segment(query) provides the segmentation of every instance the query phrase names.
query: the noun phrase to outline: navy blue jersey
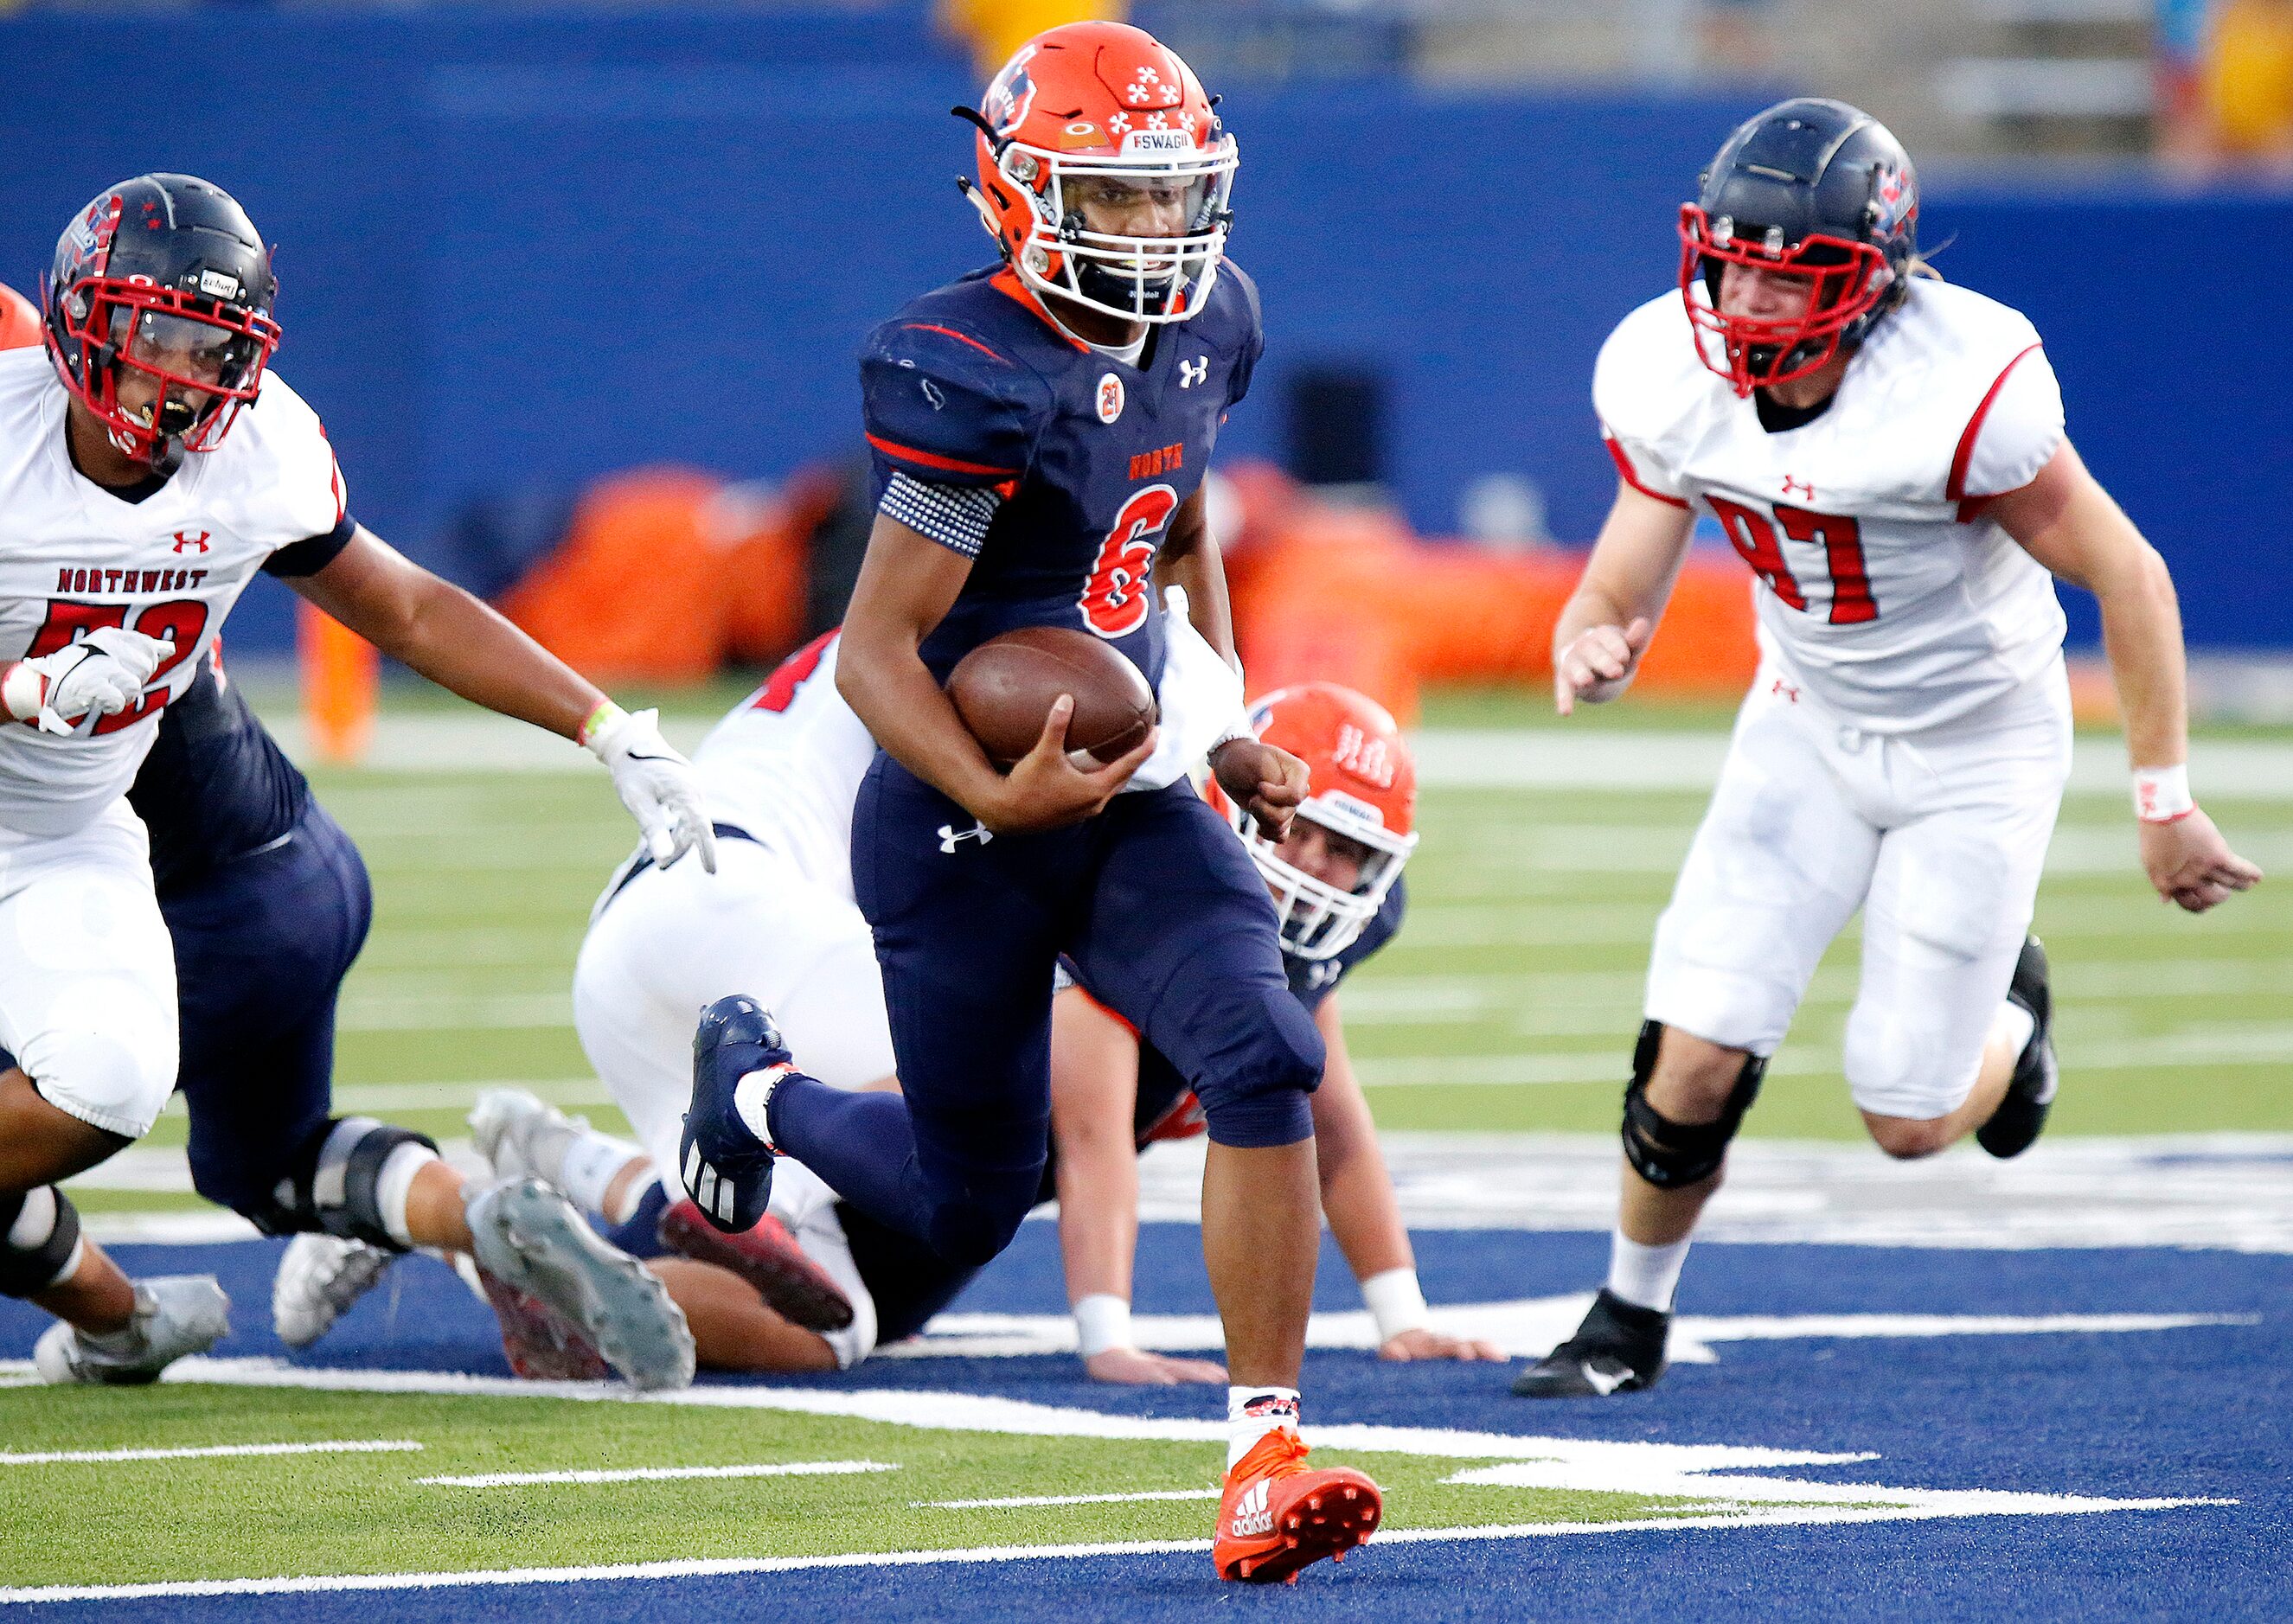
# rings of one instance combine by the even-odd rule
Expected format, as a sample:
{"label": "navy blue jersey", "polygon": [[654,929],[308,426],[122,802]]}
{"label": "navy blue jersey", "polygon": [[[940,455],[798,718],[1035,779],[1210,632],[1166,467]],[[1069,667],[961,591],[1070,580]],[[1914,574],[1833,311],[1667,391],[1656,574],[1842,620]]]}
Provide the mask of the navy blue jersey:
{"label": "navy blue jersey", "polygon": [[860,362],[866,429],[873,456],[873,502],[882,504],[894,478],[995,492],[1001,499],[979,543],[972,571],[949,613],[921,646],[922,659],[941,681],[970,648],[1017,626],[1055,625],[1090,630],[1113,642],[1155,683],[1163,654],[1149,572],[1171,518],[1200,485],[1226,411],[1244,394],[1263,345],[1255,285],[1229,263],[1216,282],[1203,311],[1187,322],[1153,328],[1137,367],[1066,336],[1009,271],[979,271],[915,300],[869,336]]}
{"label": "navy blue jersey", "polygon": [[157,737],[127,794],[130,804],[148,827],[155,887],[162,901],[197,885],[219,866],[278,840],[295,828],[309,800],[308,783],[266,732],[235,688],[221,681],[211,666],[203,667],[185,692],[163,710]]}
{"label": "navy blue jersey", "polygon": [[1317,1012],[1322,1002],[1351,971],[1383,948],[1399,930],[1406,910],[1406,878],[1397,877],[1378,913],[1366,924],[1358,936],[1338,954],[1325,959],[1308,960],[1284,953],[1284,966],[1292,990],[1309,1012]]}

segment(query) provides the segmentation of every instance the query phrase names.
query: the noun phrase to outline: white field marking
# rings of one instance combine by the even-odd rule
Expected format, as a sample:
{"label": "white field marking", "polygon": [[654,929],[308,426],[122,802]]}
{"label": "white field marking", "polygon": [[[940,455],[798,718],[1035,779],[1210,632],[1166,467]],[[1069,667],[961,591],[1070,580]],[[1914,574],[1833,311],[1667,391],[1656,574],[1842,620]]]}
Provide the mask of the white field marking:
{"label": "white field marking", "polygon": [[[1349,1025],[1461,1019],[1535,1009],[1570,1011],[1594,1005],[1623,1012],[1624,1020],[1636,1020],[1647,981],[1644,969],[1609,971],[1505,970],[1441,974],[1392,974],[1366,970],[1337,994]],[[2261,957],[2079,960],[2054,966],[2056,1007],[2153,999],[2272,994],[2293,996],[2283,959]],[[1857,969],[1851,964],[1819,969],[1801,1007],[1848,1006],[1857,995]]]}
{"label": "white field marking", "polygon": [[[1674,1321],[1667,1353],[1674,1363],[1716,1363],[1714,1344],[1754,1340],[1926,1338],[1966,1336],[2094,1335],[2153,1332],[2258,1322],[2256,1316],[2158,1313],[2057,1314],[2031,1316],[1893,1313],[1838,1313],[1767,1316],[1681,1316]],[[923,1336],[881,1351],[879,1358],[1003,1357],[1075,1353],[1077,1337],[1070,1316],[953,1312],[936,1316]],[[1540,1358],[1576,1329],[1593,1297],[1589,1292],[1549,1297],[1439,1305],[1430,1310],[1434,1329],[1449,1334],[1489,1340],[1511,1357]],[[1215,1315],[1137,1313],[1131,1321],[1135,1345],[1147,1351],[1171,1353],[1219,1349],[1223,1345],[1222,1327]],[[1316,1313],[1309,1319],[1306,1345],[1319,1349],[1371,1350],[1380,1345],[1373,1318],[1365,1310]]]}
{"label": "white field marking", "polygon": [[[1716,779],[1729,741],[1722,728],[1630,731],[1571,727],[1529,730],[1422,730],[1410,738],[1421,787],[1519,789],[1556,793],[1616,789],[1708,791]],[[2200,739],[2194,747],[2192,774],[2201,794],[2262,799],[2293,799],[2293,747],[2272,740]],[[2123,743],[2114,733],[2078,739],[2069,788],[2072,793],[2123,794],[2127,780]]]}
{"label": "white field marking", "polygon": [[[1724,728],[1626,731],[1575,724],[1530,730],[1431,729],[1411,735],[1420,784],[1438,788],[1526,789],[1550,793],[1627,789],[1709,791],[1728,746]],[[372,772],[446,771],[595,772],[600,769],[587,751],[503,716],[459,713],[379,715],[363,766]],[[2267,799],[2293,798],[2293,747],[2270,740],[2201,739],[2194,747],[2193,775],[2201,794]],[[2074,747],[2070,788],[2074,793],[2123,793],[2127,779],[2122,741],[2112,734],[2079,738]],[[716,718],[670,715],[662,723],[669,741],[689,753]],[[307,739],[298,715],[282,710],[265,720],[292,756],[307,759]]]}
{"label": "white field marking", "polygon": [[0,1452],[0,1466],[33,1466],[60,1464],[107,1464],[196,1458],[421,1451],[425,1445],[410,1439],[287,1442],[75,1451]]}
{"label": "white field marking", "polygon": [[[0,1604],[344,1592],[379,1592],[523,1585],[674,1580],[821,1570],[940,1565],[1208,1553],[1209,1539],[975,1547],[939,1551],[900,1551],[808,1557],[694,1559],[572,1567],[165,1582],[129,1585],[0,1588]],[[2001,1500],[2045,1502],[2014,1505],[1820,1507],[1779,1507],[1724,1515],[1378,1531],[1371,1546],[1475,1542],[1637,1532],[1876,1524],[1981,1515],[2078,1515],[2234,1505],[2235,1501],[2191,1498],[2112,1500],[2039,1496],[2000,1496]]]}
{"label": "white field marking", "polygon": [[571,1027],[571,990],[490,995],[438,990],[413,997],[361,992],[355,985],[346,990],[336,1022],[337,1030],[352,1032],[544,1030]]}
{"label": "white field marking", "polygon": [[614,1101],[600,1080],[590,1079],[499,1079],[336,1085],[332,1095],[337,1111],[380,1112],[432,1109],[468,1109],[486,1089],[499,1087],[521,1088],[559,1108],[610,1106]]}
{"label": "white field marking", "polygon": [[[1525,1052],[1391,1058],[1356,1054],[1355,1067],[1364,1086],[1394,1087],[1444,1086],[1497,1087],[1623,1082],[1628,1071],[1621,1047],[1592,1051]],[[2192,1031],[2118,1039],[2103,1047],[2064,1043],[2057,1046],[2066,1079],[2085,1071],[2127,1070],[2200,1062],[2210,1067],[2293,1067],[2293,1027],[2269,1027]],[[1836,1054],[1794,1043],[1778,1051],[1768,1068],[1768,1077],[1838,1076]]]}
{"label": "white field marking", "polygon": [[425,1477],[414,1480],[425,1485],[484,1488],[555,1484],[589,1485],[693,1479],[747,1478],[855,1475],[899,1470],[896,1465],[864,1460],[615,1469],[588,1469]]}
{"label": "white field marking", "polygon": [[1063,1496],[1025,1496],[984,1499],[911,1502],[912,1508],[965,1509],[1044,1507],[1079,1505],[1128,1503],[1137,1501],[1181,1501],[1219,1499],[1224,1491],[1219,1487],[1182,1490],[1150,1491]]}
{"label": "white field marking", "polygon": [[[2209,1248],[2265,1255],[2293,1255],[2293,1134],[2201,1134],[2122,1138],[2047,1138],[2012,1163],[1997,1161],[1969,1144],[1915,1162],[1892,1161],[1866,1143],[1747,1138],[1731,1147],[1728,1179],[1698,1224],[1699,1242],[1841,1245],[1975,1251],[2148,1247]],[[1613,1134],[1387,1133],[1381,1135],[1402,1218],[1410,1229],[1608,1232],[1614,1223],[1620,1161]],[[1198,1223],[1204,1165],[1201,1139],[1159,1145],[1139,1162],[1141,1216],[1151,1221]]]}
{"label": "white field marking", "polygon": [[[1224,1420],[1143,1417],[1045,1405],[988,1394],[910,1390],[831,1390],[718,1385],[644,1394],[608,1383],[540,1382],[433,1372],[305,1369],[266,1359],[222,1360],[195,1356],[172,1365],[162,1380],[233,1386],[525,1398],[553,1397],[585,1402],[783,1411],[939,1430],[1041,1437],[1191,1442],[1211,1446],[1226,1438]],[[1388,1453],[1463,1461],[1536,1463],[1552,1473],[1552,1486],[1614,1490],[1624,1483],[1658,1483],[1657,1493],[1810,1503],[1825,1489],[1836,1507],[1891,1506],[1927,1515],[2015,1514],[2135,1508],[2200,1503],[2193,1500],[2112,1500],[2070,1495],[1985,1491],[1931,1491],[1858,1483],[1821,1485],[1792,1479],[1789,1493],[1761,1493],[1777,1480],[1743,1477],[1746,1472],[1864,1463],[1876,1456],[1739,1445],[1618,1442],[1339,1422],[1304,1429],[1313,1445],[1349,1452]]]}

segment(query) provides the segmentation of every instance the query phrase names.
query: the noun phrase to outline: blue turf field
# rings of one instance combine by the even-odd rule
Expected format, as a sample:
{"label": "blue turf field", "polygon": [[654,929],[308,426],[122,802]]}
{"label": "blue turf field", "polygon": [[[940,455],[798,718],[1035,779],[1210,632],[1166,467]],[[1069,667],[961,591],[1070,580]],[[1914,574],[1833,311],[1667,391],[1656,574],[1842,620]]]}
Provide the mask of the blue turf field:
{"label": "blue turf field", "polygon": [[[1677,1366],[1655,1393],[1584,1404],[1532,1404],[1510,1398],[1490,1367],[1382,1366],[1357,1353],[1316,1353],[1306,1373],[1309,1423],[1344,1420],[1589,1438],[1875,1452],[1877,1459],[1805,1473],[1830,1482],[2237,1502],[2152,1512],[1971,1518],[1849,1526],[1673,1531],[1378,1546],[1284,1594],[1221,1590],[1198,1553],[519,1586],[59,1604],[55,1613],[155,1620],[431,1620],[550,1616],[562,1623],[650,1617],[938,1619],[1238,1617],[1439,1619],[2282,1618],[2293,1615],[2293,1257],[2176,1249],[1969,1252],[1708,1244],[1691,1261],[1682,1306],[1697,1314],[2184,1313],[2258,1317],[2255,1324],[2131,1333],[1730,1342],[1716,1364]],[[505,1370],[485,1313],[442,1269],[422,1262],[361,1305],[313,1354],[346,1367]],[[1438,1231],[1417,1237],[1427,1292],[1437,1303],[1583,1289],[1600,1267],[1606,1241],[1597,1235]],[[1088,1385],[1067,1357],[881,1361],[820,1386],[980,1390],[1051,1404],[1188,1418],[1211,1413],[1211,1390],[1122,1391]],[[260,1324],[275,1246],[252,1242],[204,1248],[119,1248],[133,1273],[215,1269],[240,1304],[239,1334],[218,1354],[278,1353]],[[1041,1313],[1060,1305],[1052,1228],[1033,1224],[961,1307]],[[1193,1229],[1149,1224],[1141,1243],[1141,1311],[1207,1311]],[[0,1358],[26,1355],[37,1322],[14,1305],[0,1308]],[[1327,1306],[1352,1305],[1334,1258],[1324,1269]]]}

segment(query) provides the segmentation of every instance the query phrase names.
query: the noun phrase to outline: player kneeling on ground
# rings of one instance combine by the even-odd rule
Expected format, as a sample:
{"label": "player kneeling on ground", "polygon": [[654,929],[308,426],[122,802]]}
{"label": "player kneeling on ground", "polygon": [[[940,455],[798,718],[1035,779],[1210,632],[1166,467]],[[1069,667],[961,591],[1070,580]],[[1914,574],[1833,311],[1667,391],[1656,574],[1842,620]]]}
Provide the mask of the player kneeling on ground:
{"label": "player kneeling on ground", "polygon": [[[106,1379],[211,1344],[223,1325],[219,1289],[186,1313],[197,1333],[161,1338],[126,1280],[85,1244],[57,1181],[97,1164],[148,1130],[179,1077],[176,950],[154,889],[149,837],[127,796],[169,710],[200,680],[224,617],[258,569],[274,575],[391,655],[466,698],[588,744],[665,861],[697,843],[714,862],[688,769],[646,716],[631,717],[474,598],[406,561],[349,517],[341,474],[317,417],[266,365],[279,341],[268,250],[236,202],[191,176],[154,174],[110,188],[78,214],[59,242],[42,311],[45,354],[21,348],[0,359],[0,619],[2,626],[0,724],[0,937],[18,947],[0,970],[0,1038],[12,1056],[0,1087],[0,1289],[40,1302],[69,1320],[44,1369],[65,1378]],[[392,1200],[415,1198],[424,1150],[403,1135],[354,1149],[344,1137],[307,1146],[314,1203],[369,1188],[385,1231]],[[304,1200],[294,1189],[259,1197],[283,1209]],[[186,749],[231,748],[185,731]],[[141,1334],[145,1346],[122,1355],[117,1339]]]}
{"label": "player kneeling on ground", "polygon": [[2143,866],[2159,895],[2199,913],[2259,879],[2189,799],[2179,614],[2167,567],[2081,464],[2065,436],[2060,392],[2031,325],[2013,309],[1916,273],[1917,181],[1894,137],[1866,115],[1836,101],[1797,99],[1768,109],[1731,133],[1683,212],[1681,288],[1630,314],[1602,349],[1594,398],[1620,478],[1614,507],[1554,639],[1559,710],[1621,692],[1652,634],[1699,509],[1714,517],[1754,572],[1762,659],[1713,799],[1657,930],[1625,1112],[1623,1196],[1608,1281],[1578,1331],[1514,1384],[1526,1396],[1600,1395],[1649,1386],[1661,1373],[1673,1299],[1697,1216],[1719,1184],[1727,1151],[1826,948],[1859,908],[1863,913],[1861,985],[1845,1030],[1844,1071],[1872,1138],[1892,1157],[1923,1157],[1972,1134],[1995,1157],[2019,1155],[2039,1134],[2056,1089],[2046,956],[2028,927],[2070,761],[2071,733],[2055,576],[2094,592],[2127,724]]}
{"label": "player kneeling on ground", "polygon": [[[1276,901],[1290,990],[1312,1016],[1327,1051],[1321,1083],[1311,1101],[1323,1211],[1373,1315],[1381,1356],[1390,1360],[1501,1358],[1495,1346],[1433,1331],[1368,1105],[1349,1061],[1337,993],[1341,982],[1398,933],[1407,904],[1401,870],[1416,843],[1414,764],[1390,715],[1365,697],[1333,683],[1314,683],[1276,691],[1251,707],[1255,734],[1309,764],[1309,789],[1287,836],[1271,840],[1211,787],[1211,797],[1234,821]],[[1129,1320],[1138,1178],[1127,1117],[1142,1140],[1203,1131],[1200,1110],[1176,1068],[1125,1020],[1078,983],[1059,995],[1053,1011],[1054,1136],[1062,1250],[1083,1355],[1102,1379],[1130,1369],[1146,1381],[1166,1378],[1161,1364],[1130,1346]]]}

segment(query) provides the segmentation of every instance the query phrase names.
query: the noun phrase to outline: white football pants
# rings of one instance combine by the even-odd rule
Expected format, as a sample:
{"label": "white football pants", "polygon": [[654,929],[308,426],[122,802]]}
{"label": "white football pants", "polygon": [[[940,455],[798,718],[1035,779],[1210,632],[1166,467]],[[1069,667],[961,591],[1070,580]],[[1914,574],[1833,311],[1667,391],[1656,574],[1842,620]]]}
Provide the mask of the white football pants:
{"label": "white football pants", "polygon": [[2029,927],[2045,857],[2070,767],[2071,729],[2066,677],[2059,661],[2033,683],[1962,720],[1905,736],[1865,733],[1764,665],[1741,709],[1722,776],[1654,939],[1646,1016],[1714,1043],[1768,1056],[1778,1046],[1824,951],[1859,908],[1864,912],[1861,983],[1845,1030],[1843,1065],[1856,1105],[1871,1113],[1917,1120],[1943,1117],[1966,1099]]}
{"label": "white football pants", "polygon": [[176,978],[172,941],[155,900],[146,831],[123,796],[82,828],[62,836],[34,836],[0,827],[0,1041],[49,1103],[94,1127],[134,1139],[148,1133],[175,1086],[179,1054]]}
{"label": "white football pants", "polygon": [[890,1076],[896,1070],[870,928],[850,899],[807,877],[789,858],[752,840],[718,839],[718,873],[710,877],[690,854],[669,869],[642,871],[596,914],[577,960],[573,983],[574,1022],[584,1050],[673,1192],[676,1187],[681,1125],[692,1091],[692,1043],[701,1009],[722,996],[746,993],[773,1015],[802,1071],[836,1087],[859,1087]]}

